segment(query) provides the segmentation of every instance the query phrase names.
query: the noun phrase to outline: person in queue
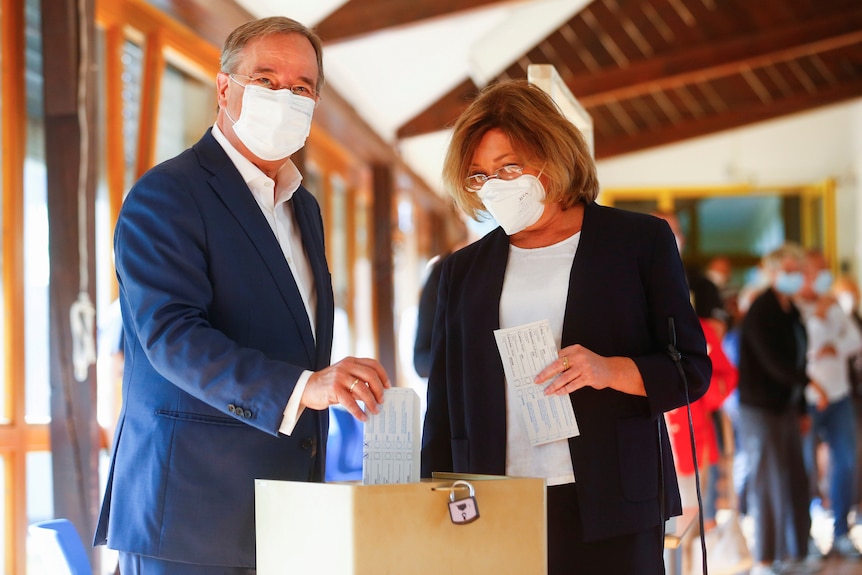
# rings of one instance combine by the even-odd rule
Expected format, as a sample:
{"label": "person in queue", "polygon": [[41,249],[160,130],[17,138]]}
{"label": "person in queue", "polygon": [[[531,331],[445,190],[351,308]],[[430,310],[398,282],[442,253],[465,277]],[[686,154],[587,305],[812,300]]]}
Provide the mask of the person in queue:
{"label": "person in queue", "polygon": [[374,359],[348,357],[330,366],[334,311],[333,292],[324,250],[324,230],[319,207],[290,157],[304,145],[324,80],[320,39],[310,30],[290,18],[274,17],[248,22],[230,33],[224,45],[217,81],[218,112],[215,123],[192,148],[148,171],[131,190],[121,210],[115,233],[116,266],[125,340],[123,400],[95,542],[117,550],[122,574],[247,574],[255,572],[254,480],[260,478],[300,481],[323,481],[329,405],[341,404],[360,420],[366,418],[357,401],[375,414],[390,383],[382,366]]}
{"label": "person in queue", "polygon": [[807,373],[806,355],[808,338],[801,314],[793,300],[803,287],[805,280],[802,270],[804,253],[798,244],[788,242],[764,255],[761,268],[767,285],[752,302],[742,321],[739,348],[738,384],[739,396],[738,419],[740,440],[746,463],[745,499],[747,510],[754,523],[753,565],[751,575],[778,573],[817,573],[821,566],[814,553],[809,561],[809,549],[812,544],[809,508],[809,483],[803,459],[802,435],[811,425],[806,409],[805,393],[806,387],[818,395],[821,409],[829,402],[825,392]]}
{"label": "person in queue", "polygon": [[[655,217],[599,206],[596,170],[584,138],[542,90],[523,81],[506,81],[486,87],[457,120],[444,165],[444,182],[457,205],[472,218],[487,210],[501,226],[480,240],[448,256],[443,264],[432,344],[432,360],[422,450],[422,476],[438,471],[541,477],[547,481],[548,571],[551,575],[607,574],[658,575],[663,573],[663,526],[667,517],[681,513],[680,497],[663,413],[704,395],[712,372],[703,333],[691,304],[682,263],[669,225]],[[521,419],[515,415],[517,397],[508,392],[503,365],[495,343],[494,331],[540,320],[549,320],[560,355],[534,376],[545,392],[571,399],[580,435],[538,446],[531,445]]]}
{"label": "person in queue", "polygon": [[[827,397],[824,403],[820,394],[810,386],[805,390],[812,427],[803,438],[804,457],[810,480],[814,486],[821,474],[826,476],[828,484],[827,494],[834,519],[830,554],[859,559],[860,553],[850,536],[849,516],[853,502],[856,461],[856,426],[850,375],[850,361],[853,356],[862,352],[862,332],[845,313],[831,292],[833,278],[827,259],[821,250],[813,249],[806,252],[803,267],[805,282],[794,301],[804,322],[808,339],[807,369],[809,377],[820,385]],[[820,445],[825,445],[828,450],[828,466],[818,465],[817,454]]]}

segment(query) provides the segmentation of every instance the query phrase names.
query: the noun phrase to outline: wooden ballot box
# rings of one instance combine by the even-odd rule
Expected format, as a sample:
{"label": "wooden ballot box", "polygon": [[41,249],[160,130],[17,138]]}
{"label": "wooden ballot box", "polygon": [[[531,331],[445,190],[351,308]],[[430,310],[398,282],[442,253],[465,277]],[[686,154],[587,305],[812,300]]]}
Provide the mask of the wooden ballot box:
{"label": "wooden ballot box", "polygon": [[[255,480],[256,509],[257,575],[307,574],[334,575],[451,575],[498,573],[517,573],[521,575],[545,575],[547,571],[546,528],[546,499],[543,479],[448,474],[444,477],[409,484],[365,485],[354,483],[313,483]],[[450,517],[449,503],[454,480],[466,479],[473,488],[479,517],[467,524],[455,524]],[[459,484],[454,490],[456,501],[468,495],[466,488]]]}

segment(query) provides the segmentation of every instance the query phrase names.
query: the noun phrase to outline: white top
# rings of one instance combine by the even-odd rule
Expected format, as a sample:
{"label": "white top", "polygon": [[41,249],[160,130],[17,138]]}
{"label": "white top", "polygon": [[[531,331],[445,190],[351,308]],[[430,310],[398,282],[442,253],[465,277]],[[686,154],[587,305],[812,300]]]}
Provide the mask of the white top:
{"label": "white top", "polygon": [[[509,255],[500,303],[500,327],[505,329],[545,319],[549,320],[558,350],[561,344],[563,321],[568,295],[569,278],[580,237],[580,232],[554,245],[531,249],[523,249],[510,245]],[[516,399],[507,393],[507,438],[506,475],[520,477],[544,477],[547,485],[560,485],[576,481],[567,439],[531,447],[525,425],[519,414]]]}
{"label": "white top", "polygon": [[[862,335],[852,319],[844,313],[840,306],[836,303],[829,307],[824,318],[817,317],[814,313],[816,305],[799,299],[796,303],[804,320],[808,337],[807,368],[808,375],[824,389],[831,404],[850,395],[850,387],[848,358],[862,349]],[[808,403],[816,405],[819,399],[817,392],[809,386],[805,389]],[[836,351],[836,355],[819,355],[819,351],[830,344]]]}
{"label": "white top", "polygon": [[[215,124],[212,129],[212,135],[224,150],[248,186],[268,223],[280,247],[300,292],[311,325],[312,333],[315,338],[317,296],[310,264],[302,243],[301,234],[295,219],[292,204],[288,203],[301,183],[302,177],[295,165],[288,158],[279,169],[277,175],[277,182],[268,177],[256,166],[235,149]],[[287,436],[291,434],[301,413],[300,408],[301,397],[312,372],[306,370],[301,375],[287,404],[279,431]]]}

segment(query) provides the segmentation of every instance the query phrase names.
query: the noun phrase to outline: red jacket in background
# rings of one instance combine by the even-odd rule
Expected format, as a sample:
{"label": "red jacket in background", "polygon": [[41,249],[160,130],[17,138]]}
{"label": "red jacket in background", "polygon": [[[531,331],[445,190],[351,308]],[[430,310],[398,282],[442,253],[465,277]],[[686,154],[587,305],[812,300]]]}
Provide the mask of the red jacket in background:
{"label": "red jacket in background", "polygon": [[[707,464],[717,464],[719,456],[719,451],[715,428],[711,415],[719,409],[726,398],[737,387],[738,373],[723,351],[719,335],[709,320],[701,318],[700,322],[706,339],[708,355],[712,362],[713,369],[709,389],[703,397],[691,404],[691,414],[695,437],[698,462],[701,467]],[[677,472],[681,475],[689,475],[694,473],[688,422],[687,408],[684,406],[667,412],[666,416]]]}

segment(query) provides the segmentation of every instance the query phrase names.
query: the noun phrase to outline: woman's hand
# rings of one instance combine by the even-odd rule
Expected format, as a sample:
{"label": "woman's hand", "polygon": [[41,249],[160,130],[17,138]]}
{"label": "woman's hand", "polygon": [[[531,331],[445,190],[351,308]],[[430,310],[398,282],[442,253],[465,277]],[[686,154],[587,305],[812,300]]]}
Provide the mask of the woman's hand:
{"label": "woman's hand", "polygon": [[641,375],[633,361],[625,357],[606,357],[599,355],[580,345],[574,345],[565,348],[559,352],[558,358],[535,376],[535,383],[540,385],[555,377],[544,391],[545,395],[564,395],[588,386],[597,389],[609,388],[633,395],[645,396],[646,393]]}

